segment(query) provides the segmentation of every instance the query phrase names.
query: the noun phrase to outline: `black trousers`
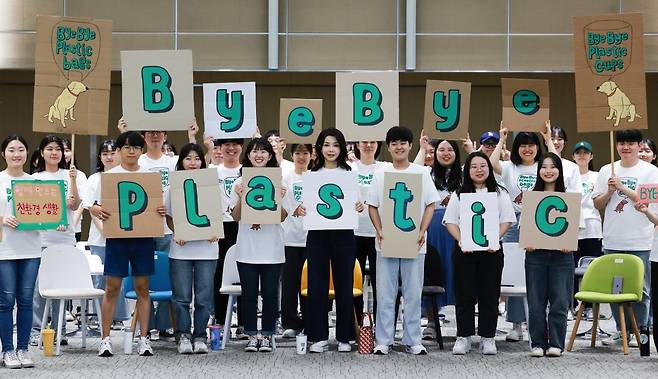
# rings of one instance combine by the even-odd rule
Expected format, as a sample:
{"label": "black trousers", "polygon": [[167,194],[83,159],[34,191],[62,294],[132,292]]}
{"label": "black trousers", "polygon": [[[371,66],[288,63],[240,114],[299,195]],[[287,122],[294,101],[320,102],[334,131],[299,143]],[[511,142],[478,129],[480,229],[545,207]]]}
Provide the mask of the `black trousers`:
{"label": "black trousers", "polygon": [[309,341],[317,342],[328,339],[328,298],[330,263],[333,276],[337,316],[336,325],[336,340],[346,343],[355,339],[354,330],[353,273],[355,261],[355,240],[352,230],[313,230],[308,232],[307,239],[308,269],[308,295],[306,307],[308,317],[304,316],[305,328]]}
{"label": "black trousers", "polygon": [[[305,312],[305,300],[300,293],[302,268],[307,258],[306,247],[301,247],[285,246],[285,262],[282,267],[282,271],[281,284],[282,288],[281,297],[281,321],[284,329],[293,329],[299,332],[304,328],[303,319]],[[302,319],[298,314],[298,305],[301,309]]]}
{"label": "black trousers", "polygon": [[[218,249],[219,255],[216,269],[214,277],[214,312],[216,323],[221,324],[224,322],[226,315],[226,309],[228,302],[228,296],[219,293],[219,289],[221,288],[224,264],[224,262],[228,249],[236,243],[238,228],[238,222],[223,222],[224,234],[224,238],[218,241]],[[241,302],[237,302],[238,306],[238,317],[240,317]]]}
{"label": "black trousers", "polygon": [[498,314],[498,308],[502,271],[504,263],[504,257],[502,249],[494,253],[483,251],[464,254],[456,243],[453,252],[453,263],[454,269],[457,330],[457,336],[466,337],[475,335],[475,304],[478,303],[478,335],[485,338],[491,338],[495,336]]}
{"label": "black trousers", "polygon": [[[373,291],[373,321],[375,317],[377,308],[376,275],[376,265],[377,255],[375,247],[375,237],[369,237],[355,236],[356,244],[356,258],[358,259],[361,271],[365,276],[366,260],[367,259],[369,263],[369,273]],[[354,305],[356,310],[357,320],[360,324],[363,319],[363,313],[364,305],[363,296],[354,298]]]}
{"label": "black trousers", "polygon": [[[574,261],[574,266],[578,268],[578,262],[582,257],[587,256],[591,256],[598,257],[602,255],[602,240],[597,238],[591,238],[587,239],[578,239],[578,250],[573,253]],[[579,283],[582,277],[578,277],[574,276],[574,296],[579,290]],[[585,303],[586,307],[591,307],[591,303]],[[574,304],[576,304],[576,301],[574,297]]]}

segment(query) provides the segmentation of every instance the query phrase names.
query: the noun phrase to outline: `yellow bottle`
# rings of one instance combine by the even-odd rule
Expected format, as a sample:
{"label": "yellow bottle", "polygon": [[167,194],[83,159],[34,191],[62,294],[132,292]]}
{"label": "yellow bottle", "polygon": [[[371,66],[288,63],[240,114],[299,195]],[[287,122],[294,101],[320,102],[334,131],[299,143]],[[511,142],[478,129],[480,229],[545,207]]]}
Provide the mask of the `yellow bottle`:
{"label": "yellow bottle", "polygon": [[42,332],[43,352],[44,356],[49,357],[54,356],[54,344],[55,334],[54,330],[50,327],[50,323]]}

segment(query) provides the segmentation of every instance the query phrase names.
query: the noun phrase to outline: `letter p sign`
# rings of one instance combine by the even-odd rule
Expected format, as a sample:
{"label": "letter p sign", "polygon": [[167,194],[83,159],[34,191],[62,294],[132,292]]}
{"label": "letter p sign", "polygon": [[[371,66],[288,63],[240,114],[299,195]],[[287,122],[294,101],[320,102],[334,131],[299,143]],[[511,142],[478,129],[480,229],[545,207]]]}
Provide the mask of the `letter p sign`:
{"label": "letter p sign", "polygon": [[134,182],[124,181],[120,181],[118,184],[118,196],[119,223],[119,227],[125,231],[132,231],[134,226],[134,217],[142,213],[146,210],[148,203],[148,197],[146,192],[140,184]]}

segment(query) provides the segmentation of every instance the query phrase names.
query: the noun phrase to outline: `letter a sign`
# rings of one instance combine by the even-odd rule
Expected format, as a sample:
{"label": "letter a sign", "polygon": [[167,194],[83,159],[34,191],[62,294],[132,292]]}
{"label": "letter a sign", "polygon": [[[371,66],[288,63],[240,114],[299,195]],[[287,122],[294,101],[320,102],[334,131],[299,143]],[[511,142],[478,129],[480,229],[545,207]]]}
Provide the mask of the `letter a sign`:
{"label": "letter a sign", "polygon": [[416,258],[419,252],[417,242],[421,220],[422,184],[422,174],[385,172],[384,177],[384,192],[382,198],[382,224],[384,237],[381,247],[382,256],[398,258]]}
{"label": "letter a sign", "polygon": [[121,51],[122,80],[122,98],[123,116],[127,122],[129,130],[186,130],[194,117],[194,103],[192,69],[193,71],[192,54],[190,50],[155,50],[151,51]]}
{"label": "letter a sign", "polygon": [[282,177],[281,168],[258,168],[252,167],[242,169],[242,180],[243,192],[241,210],[241,222],[247,224],[281,224],[281,181]]}
{"label": "letter a sign", "polygon": [[523,248],[531,247],[535,249],[549,249],[554,250],[567,249],[571,251],[577,250],[578,244],[578,233],[580,217],[580,193],[545,192],[539,191],[529,191],[524,193],[520,232],[519,246]]}

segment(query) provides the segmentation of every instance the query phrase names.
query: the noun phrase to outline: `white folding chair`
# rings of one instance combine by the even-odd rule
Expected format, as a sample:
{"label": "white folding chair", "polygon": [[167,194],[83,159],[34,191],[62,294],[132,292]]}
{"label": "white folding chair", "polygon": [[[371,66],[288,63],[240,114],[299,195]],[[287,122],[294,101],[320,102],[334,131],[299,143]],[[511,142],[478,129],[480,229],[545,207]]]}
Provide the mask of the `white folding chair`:
{"label": "white folding chair", "polygon": [[231,332],[230,326],[233,313],[233,308],[239,296],[241,296],[242,292],[235,254],[236,245],[232,245],[228,250],[225,257],[224,262],[221,287],[219,291],[221,294],[228,295],[229,299],[227,305],[221,349],[225,349],[227,341],[230,338]]}
{"label": "white folding chair", "polygon": [[[527,325],[529,325],[529,315],[525,274],[525,250],[519,247],[518,243],[503,243],[504,261],[504,265],[502,275],[500,295],[510,297],[522,297],[523,301]],[[530,332],[528,334],[528,341],[531,342]]]}
{"label": "white folding chair", "polygon": [[[42,253],[41,262],[39,270],[39,292],[42,298],[46,299],[41,326],[41,330],[45,329],[50,308],[53,300],[61,300],[58,315],[60,322],[64,321],[64,300],[81,300],[82,340],[82,348],[86,348],[86,319],[87,315],[86,300],[92,299],[97,309],[101,309],[99,299],[104,296],[104,290],[94,288],[92,283],[89,265],[84,253],[74,246],[59,245],[46,248]],[[62,328],[58,328],[56,344],[56,355],[60,355],[60,348],[62,333]],[[100,325],[103,321],[99,312],[98,317]],[[40,341],[39,346],[44,342]]]}

